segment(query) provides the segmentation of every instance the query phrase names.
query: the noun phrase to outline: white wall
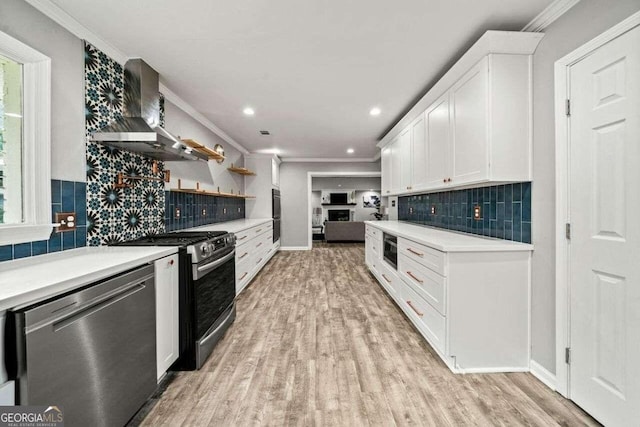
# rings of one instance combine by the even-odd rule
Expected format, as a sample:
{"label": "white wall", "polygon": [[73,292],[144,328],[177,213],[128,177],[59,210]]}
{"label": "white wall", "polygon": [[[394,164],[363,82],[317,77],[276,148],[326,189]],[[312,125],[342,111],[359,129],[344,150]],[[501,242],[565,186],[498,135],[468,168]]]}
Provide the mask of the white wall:
{"label": "white wall", "polygon": [[555,157],[554,80],[554,62],[604,31],[640,9],[640,1],[636,0],[582,0],[545,30],[545,35],[534,56],[533,90],[534,108],[534,176],[532,200],[532,229],[534,246],[532,276],[532,359],[539,363],[551,372],[555,372],[555,229],[555,182],[554,161]]}
{"label": "white wall", "polygon": [[336,163],[314,162],[283,162],[280,166],[280,182],[282,217],[282,225],[281,242],[283,247],[307,247],[308,243],[309,218],[308,205],[310,195],[308,190],[307,173],[312,172],[380,172],[380,161],[376,162]]}
{"label": "white wall", "polygon": [[22,0],[1,0],[0,5],[0,30],[17,39],[51,58],[52,97],[51,113],[51,143],[52,179],[77,181],[86,181],[85,129],[84,114],[84,59],[83,42],[75,36]]}
{"label": "white wall", "polygon": [[224,141],[211,131],[182,110],[169,101],[165,99],[165,129],[178,137],[193,139],[202,144],[212,148],[218,143],[222,145],[225,151],[225,160],[221,165],[214,161],[204,162],[183,161],[167,162],[165,167],[171,171],[171,182],[165,185],[165,189],[177,188],[177,180],[181,179],[182,188],[195,188],[196,182],[200,183],[200,189],[216,190],[220,186],[220,191],[237,193],[244,190],[244,178],[240,175],[229,172],[227,169],[232,163],[237,166],[243,166],[242,154],[232,146]]}
{"label": "white wall", "polygon": [[347,189],[356,190],[380,190],[381,186],[381,177],[314,177],[312,180],[312,189],[315,190],[340,189],[342,191]]}

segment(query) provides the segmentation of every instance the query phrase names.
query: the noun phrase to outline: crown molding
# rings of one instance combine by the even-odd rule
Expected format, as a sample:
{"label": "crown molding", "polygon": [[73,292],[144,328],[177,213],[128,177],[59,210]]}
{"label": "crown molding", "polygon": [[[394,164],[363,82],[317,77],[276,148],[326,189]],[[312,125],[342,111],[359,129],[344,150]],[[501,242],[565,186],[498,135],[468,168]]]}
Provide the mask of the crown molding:
{"label": "crown molding", "polygon": [[541,32],[581,0],[556,0],[547,7],[522,29],[523,32]]}
{"label": "crown molding", "polygon": [[83,25],[70,15],[58,6],[49,0],[24,0],[29,4],[48,17],[60,25],[68,31],[79,38],[87,41],[119,63],[123,64],[127,61],[128,56],[110,43],[100,37]]}
{"label": "crown molding", "polygon": [[237,149],[243,154],[248,154],[249,152],[246,148],[236,141],[221,129],[199,112],[196,109],[161,82],[160,85],[160,91],[166,99],[179,108],[219,137]]}
{"label": "crown molding", "polygon": [[[61,8],[49,0],[24,0],[29,4],[77,37],[90,43],[117,62],[124,65],[129,58],[129,56],[99,36],[83,25]],[[249,151],[223,131],[212,122],[196,110],[196,109],[165,85],[160,82],[160,92],[171,102],[215,134],[244,154],[250,153]]]}
{"label": "crown molding", "polygon": [[293,157],[288,158],[281,158],[282,162],[303,162],[318,163],[322,162],[333,163],[352,163],[369,162],[369,163],[377,161],[377,157],[369,158],[313,158]]}

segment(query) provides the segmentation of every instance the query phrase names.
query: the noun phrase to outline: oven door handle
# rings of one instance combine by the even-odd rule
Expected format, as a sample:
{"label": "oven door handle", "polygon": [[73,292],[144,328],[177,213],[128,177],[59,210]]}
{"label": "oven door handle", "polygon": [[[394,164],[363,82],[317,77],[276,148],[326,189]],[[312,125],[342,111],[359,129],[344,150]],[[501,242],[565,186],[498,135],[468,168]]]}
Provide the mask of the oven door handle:
{"label": "oven door handle", "polygon": [[198,266],[196,270],[196,274],[194,279],[198,279],[212,270],[223,264],[235,256],[235,248],[233,251],[226,255],[222,258],[202,266]]}

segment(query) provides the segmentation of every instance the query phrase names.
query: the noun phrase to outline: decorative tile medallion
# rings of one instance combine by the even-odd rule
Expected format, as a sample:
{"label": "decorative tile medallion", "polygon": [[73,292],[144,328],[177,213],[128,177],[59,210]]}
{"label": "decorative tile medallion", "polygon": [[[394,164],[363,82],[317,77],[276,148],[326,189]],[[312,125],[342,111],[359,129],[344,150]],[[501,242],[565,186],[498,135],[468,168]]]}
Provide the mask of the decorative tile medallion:
{"label": "decorative tile medallion", "polygon": [[[165,232],[164,215],[164,182],[141,180],[127,180],[130,188],[114,188],[117,173],[123,173],[128,176],[152,176],[152,168],[153,160],[138,154],[113,148],[90,141],[91,134],[121,117],[123,105],[124,77],[123,67],[90,44],[85,41],[85,114],[87,147],[86,151],[87,197],[87,240],[90,245],[94,246],[132,239],[145,235]],[[164,125],[164,103],[161,101],[161,120]],[[158,169],[163,170],[164,165],[160,161]]]}

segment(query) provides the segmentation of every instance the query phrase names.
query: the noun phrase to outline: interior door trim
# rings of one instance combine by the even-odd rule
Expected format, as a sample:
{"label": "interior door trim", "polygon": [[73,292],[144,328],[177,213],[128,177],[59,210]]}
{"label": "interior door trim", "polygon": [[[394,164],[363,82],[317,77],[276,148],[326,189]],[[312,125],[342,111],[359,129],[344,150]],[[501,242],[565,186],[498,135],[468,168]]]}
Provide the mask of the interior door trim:
{"label": "interior door trim", "polygon": [[566,237],[565,230],[566,224],[570,223],[569,210],[570,203],[569,194],[569,145],[570,141],[569,128],[570,118],[566,114],[566,101],[569,97],[570,79],[570,70],[572,66],[602,46],[640,25],[640,12],[637,12],[557,61],[555,65],[555,108],[556,162],[555,166],[556,178],[556,327],[556,391],[570,399],[570,378],[568,366],[565,361],[565,348],[570,347],[570,285],[569,256],[570,242]]}

